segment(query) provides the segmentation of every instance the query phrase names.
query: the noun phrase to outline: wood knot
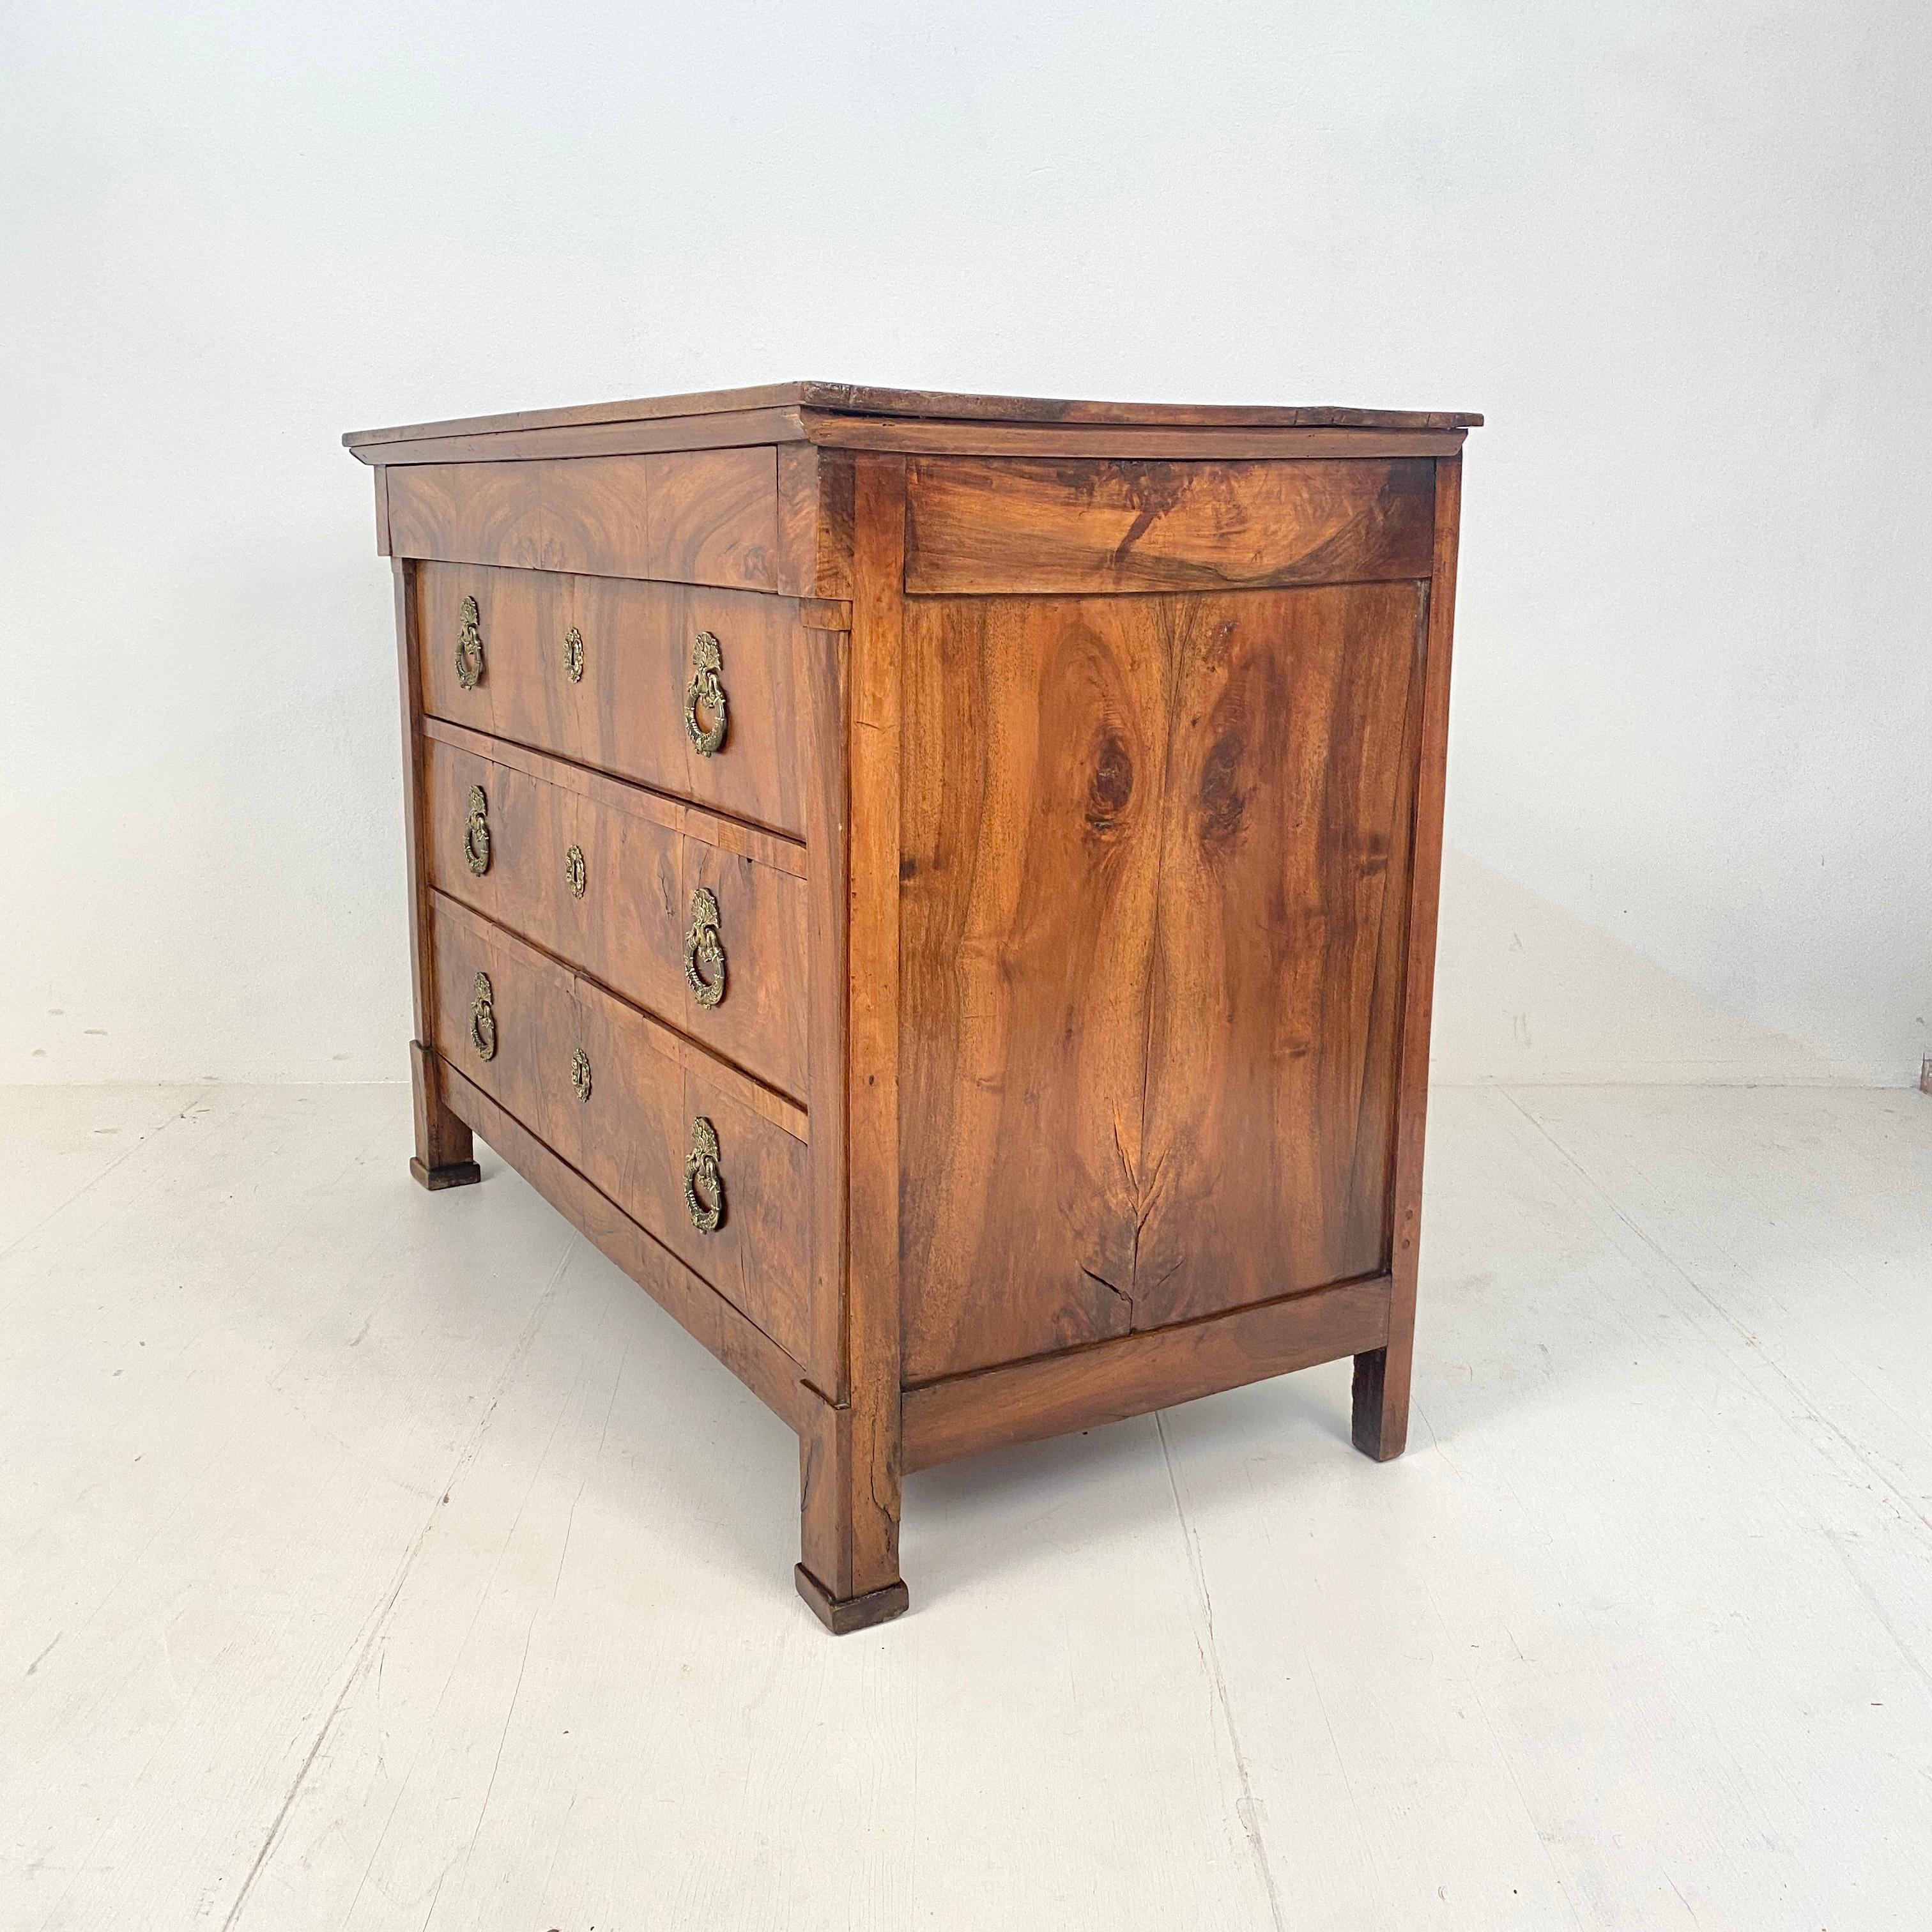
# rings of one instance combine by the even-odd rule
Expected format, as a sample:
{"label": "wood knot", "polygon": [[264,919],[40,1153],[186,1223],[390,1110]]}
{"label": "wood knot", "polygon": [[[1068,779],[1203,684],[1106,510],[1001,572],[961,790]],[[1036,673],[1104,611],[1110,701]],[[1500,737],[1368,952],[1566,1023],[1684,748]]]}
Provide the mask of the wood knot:
{"label": "wood knot", "polygon": [[1239,734],[1226,733],[1214,742],[1204,763],[1198,794],[1201,814],[1201,836],[1204,842],[1220,843],[1233,839],[1244,826],[1250,792],[1241,785],[1241,764],[1245,746]]}
{"label": "wood knot", "polygon": [[1132,756],[1120,735],[1111,730],[1103,730],[1095,753],[1086,814],[1088,825],[1095,832],[1106,833],[1118,829],[1131,802],[1135,784]]}

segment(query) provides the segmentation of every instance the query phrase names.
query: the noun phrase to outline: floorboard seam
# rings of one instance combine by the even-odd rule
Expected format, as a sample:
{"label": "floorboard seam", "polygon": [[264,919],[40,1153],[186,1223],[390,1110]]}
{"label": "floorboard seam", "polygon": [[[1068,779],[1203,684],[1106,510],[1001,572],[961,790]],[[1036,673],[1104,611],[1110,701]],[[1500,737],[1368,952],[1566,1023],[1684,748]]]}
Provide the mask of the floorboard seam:
{"label": "floorboard seam", "polygon": [[1518,1112],[1635,1239],[1702,1301],[1790,1393],[1808,1419],[1832,1434],[1864,1472],[1880,1485],[1922,1528],[1932,1532],[1932,1516],[1921,1508],[1917,1498],[1900,1489],[1876,1463],[1872,1456],[1818,1406],[1765,1346],[1760,1338],[1735,1316],[1654,1235],[1638,1222],[1608,1190],[1508,1088],[1502,1090]]}
{"label": "floorboard seam", "polygon": [[81,1199],[147,1145],[203,1104],[204,1096],[199,1094],[187,1105],[140,1132],[138,1138],[105,1166],[0,1249],[0,1261],[3,1261]]}
{"label": "floorboard seam", "polygon": [[[251,1896],[256,1883],[274,1849],[302,1790],[352,1691],[361,1684],[399,1598],[436,1522],[436,1514],[478,1453],[504,1391],[534,1340],[544,1312],[555,1294],[579,1239],[572,1234],[473,1430],[404,1557],[392,1586],[360,1640],[350,1671],[302,1763],[230,1912],[222,1922],[221,1932],[232,1932]],[[382,1845],[380,1838],[370,1868]]]}
{"label": "floorboard seam", "polygon": [[1170,1484],[1192,1580],[1204,1618],[1206,1643],[1202,1652],[1228,1735],[1240,1790],[1238,1810],[1239,1820],[1266,1895],[1276,1932],[1286,1932],[1286,1922],[1263,1837],[1250,1771],[1236,1725],[1218,1652],[1211,1602],[1197,1541],[1186,1515],[1161,1412],[1156,1411],[1154,1419]]}
{"label": "floorboard seam", "polygon": [[[1837,1442],[1866,1477],[1892,1499],[1904,1517],[1921,1530],[1932,1530],[1932,1518],[1834,1418],[1825,1413],[1751,1330],[1726,1308],[1653,1235],[1636,1221],[1608,1190],[1507,1088],[1499,1090],[1523,1119],[1628,1232],[1705,1304],[1798,1404],[1804,1416]],[[1831,1545],[1840,1564],[1873,1611],[1899,1656],[1929,1694],[1932,1694],[1932,1672],[1905,1641],[1868,1584],[1834,1541]]]}

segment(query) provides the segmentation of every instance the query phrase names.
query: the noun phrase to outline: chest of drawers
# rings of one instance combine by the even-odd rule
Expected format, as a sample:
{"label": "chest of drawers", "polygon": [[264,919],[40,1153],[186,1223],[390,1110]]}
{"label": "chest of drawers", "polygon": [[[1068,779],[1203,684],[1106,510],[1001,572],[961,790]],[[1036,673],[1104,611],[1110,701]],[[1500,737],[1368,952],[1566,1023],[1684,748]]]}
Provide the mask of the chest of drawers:
{"label": "chest of drawers", "polygon": [[795,1429],[800,1442],[802,1597],[834,1631],[877,1623],[906,1607],[897,1554],[902,1474],[989,1448],[1092,1426],[1343,1355],[1354,1358],[1354,1440],[1378,1460],[1401,1450],[1408,1408],[1461,457],[1472,416],[1332,410],[1072,404],[802,384],[370,431],[345,440],[375,473],[379,546],[394,562],[413,941],[415,1176],[433,1190],[475,1181],[478,1134]]}

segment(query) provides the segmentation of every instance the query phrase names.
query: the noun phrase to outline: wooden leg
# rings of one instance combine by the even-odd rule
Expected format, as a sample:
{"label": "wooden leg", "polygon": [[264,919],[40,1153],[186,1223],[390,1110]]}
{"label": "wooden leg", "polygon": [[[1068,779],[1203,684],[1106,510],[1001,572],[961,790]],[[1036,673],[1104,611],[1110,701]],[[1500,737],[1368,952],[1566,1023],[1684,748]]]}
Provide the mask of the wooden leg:
{"label": "wooden leg", "polygon": [[1399,1342],[1394,1336],[1384,1348],[1354,1355],[1352,1394],[1352,1439],[1358,1449],[1377,1462],[1392,1460],[1402,1454],[1406,1440],[1412,1348],[1411,1335],[1405,1334]]}
{"label": "wooden leg", "polygon": [[481,1180],[480,1169],[475,1160],[472,1130],[442,1103],[434,1054],[419,1041],[411,1042],[416,1150],[410,1163],[411,1174],[422,1186],[432,1191],[476,1184]]}
{"label": "wooden leg", "polygon": [[896,1454],[879,1459],[887,1466],[875,1469],[864,1449],[866,1433],[854,1408],[820,1404],[812,1424],[800,1434],[802,1559],[794,1571],[798,1592],[830,1630],[840,1635],[896,1618],[908,1608],[908,1592],[898,1574],[899,1478]]}

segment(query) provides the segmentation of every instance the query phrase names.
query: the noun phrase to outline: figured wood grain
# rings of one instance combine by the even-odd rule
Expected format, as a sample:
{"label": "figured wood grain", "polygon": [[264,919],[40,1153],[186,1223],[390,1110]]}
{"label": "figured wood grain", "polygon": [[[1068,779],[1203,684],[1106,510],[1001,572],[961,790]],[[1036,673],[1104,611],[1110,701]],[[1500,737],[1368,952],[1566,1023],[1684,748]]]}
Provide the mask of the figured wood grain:
{"label": "figured wood grain", "polygon": [[1395,584],[1168,598],[907,599],[901,964],[904,1376],[920,1382],[1378,1270],[1384,1265],[1397,986],[1387,922],[1400,920],[1406,847],[1402,751],[1418,641],[1419,589]]}
{"label": "figured wood grain", "polygon": [[1344,1356],[1381,1344],[1388,1334],[1389,1282],[1386,1276],[1329,1286],[1256,1306],[928,1384],[905,1393],[904,1460],[909,1473],[992,1448],[1096,1426]]}
{"label": "figured wood grain", "polygon": [[1131,1271],[1135,1326],[1144,1328],[1380,1270],[1387,1264],[1388,1193],[1407,896],[1414,718],[1420,683],[1425,599],[1420,586],[1405,582],[1223,598],[1172,606],[1170,728],[1159,807],[1159,900],[1151,936],[1144,1089],[1132,1178],[1138,1210]]}
{"label": "figured wood grain", "polygon": [[1430,571],[1434,467],[1425,459],[1165,464],[1121,460],[925,458],[908,461],[906,590],[921,595],[1179,590],[1424,578]]}
{"label": "figured wood grain", "polygon": [[[546,572],[425,563],[416,568],[418,656],[424,706],[436,717],[595,767],[797,838],[805,832],[808,773],[836,752],[805,736],[797,686],[801,658],[822,647],[808,642],[796,602],[776,597]],[[703,756],[691,744],[684,712],[694,637],[707,630],[719,640],[728,707],[728,735],[716,754]],[[477,600],[484,653],[484,673],[474,689],[462,686],[455,657],[464,598]],[[574,627],[584,640],[584,672],[580,682],[565,674],[564,636]]]}
{"label": "figured wood grain", "polygon": [[629,1278],[643,1287],[681,1326],[795,1430],[803,1426],[816,1405],[791,1355],[466,1076],[447,1065],[442,1070],[452,1106],[465,1123]]}
{"label": "figured wood grain", "polygon": [[[854,469],[850,454],[794,442],[776,449],[779,534],[776,588],[804,598],[850,599],[853,576]],[[840,628],[850,628],[849,609]]]}
{"label": "figured wood grain", "polygon": [[[440,895],[435,902],[439,1052],[810,1370],[815,1370],[809,1298],[809,1156],[797,1110],[778,1110],[750,1081],[702,1055],[634,1009]],[[693,1120],[698,1114],[712,1120],[720,1143],[727,1210],[718,1231],[707,1234],[692,1226],[683,1191]],[[497,1042],[493,1057],[482,1057],[471,1035],[472,986],[479,970],[490,979]],[[590,1099],[580,1101],[571,1082],[572,1054],[586,1052],[593,1076]]]}
{"label": "figured wood grain", "polygon": [[[802,879],[660,824],[656,812],[588,796],[556,776],[574,770],[524,752],[523,770],[433,739],[427,746],[428,867],[433,886],[575,966],[764,1082],[802,1102],[806,1094],[806,1012],[797,994],[807,970],[807,886]],[[700,1004],[689,985],[685,946],[694,893],[702,887],[716,897],[726,963],[724,996],[715,1006]],[[476,873],[467,846],[473,790],[483,793],[488,838],[487,869]],[[566,872],[566,854],[573,848],[583,856],[584,891],[578,896]]]}
{"label": "figured wood grain", "polygon": [[1378,1461],[1400,1455],[1406,1442],[1418,1270],[1430,1043],[1438,904],[1455,590],[1460,514],[1461,458],[1439,463],[1436,478],[1436,536],[1421,695],[1405,958],[1393,1178],[1390,1312],[1388,1345],[1357,1357],[1353,1394],[1352,1434],[1356,1446]]}
{"label": "figured wood grain", "polygon": [[904,1376],[921,1380],[1124,1333],[1131,1327],[1133,1196],[1120,1134],[1138,1138],[1144,1052],[1148,951],[1158,888],[1158,839],[1129,833],[1136,788],[1155,796],[1160,781],[1136,764],[1145,720],[1164,749],[1166,666],[1160,651],[1122,632],[1152,606],[962,599],[905,602],[898,1058],[904,1102],[902,1292]]}
{"label": "figured wood grain", "polygon": [[390,538],[394,554],[418,559],[766,590],[776,589],[778,550],[776,454],[769,447],[502,463],[398,466],[388,481]]}

